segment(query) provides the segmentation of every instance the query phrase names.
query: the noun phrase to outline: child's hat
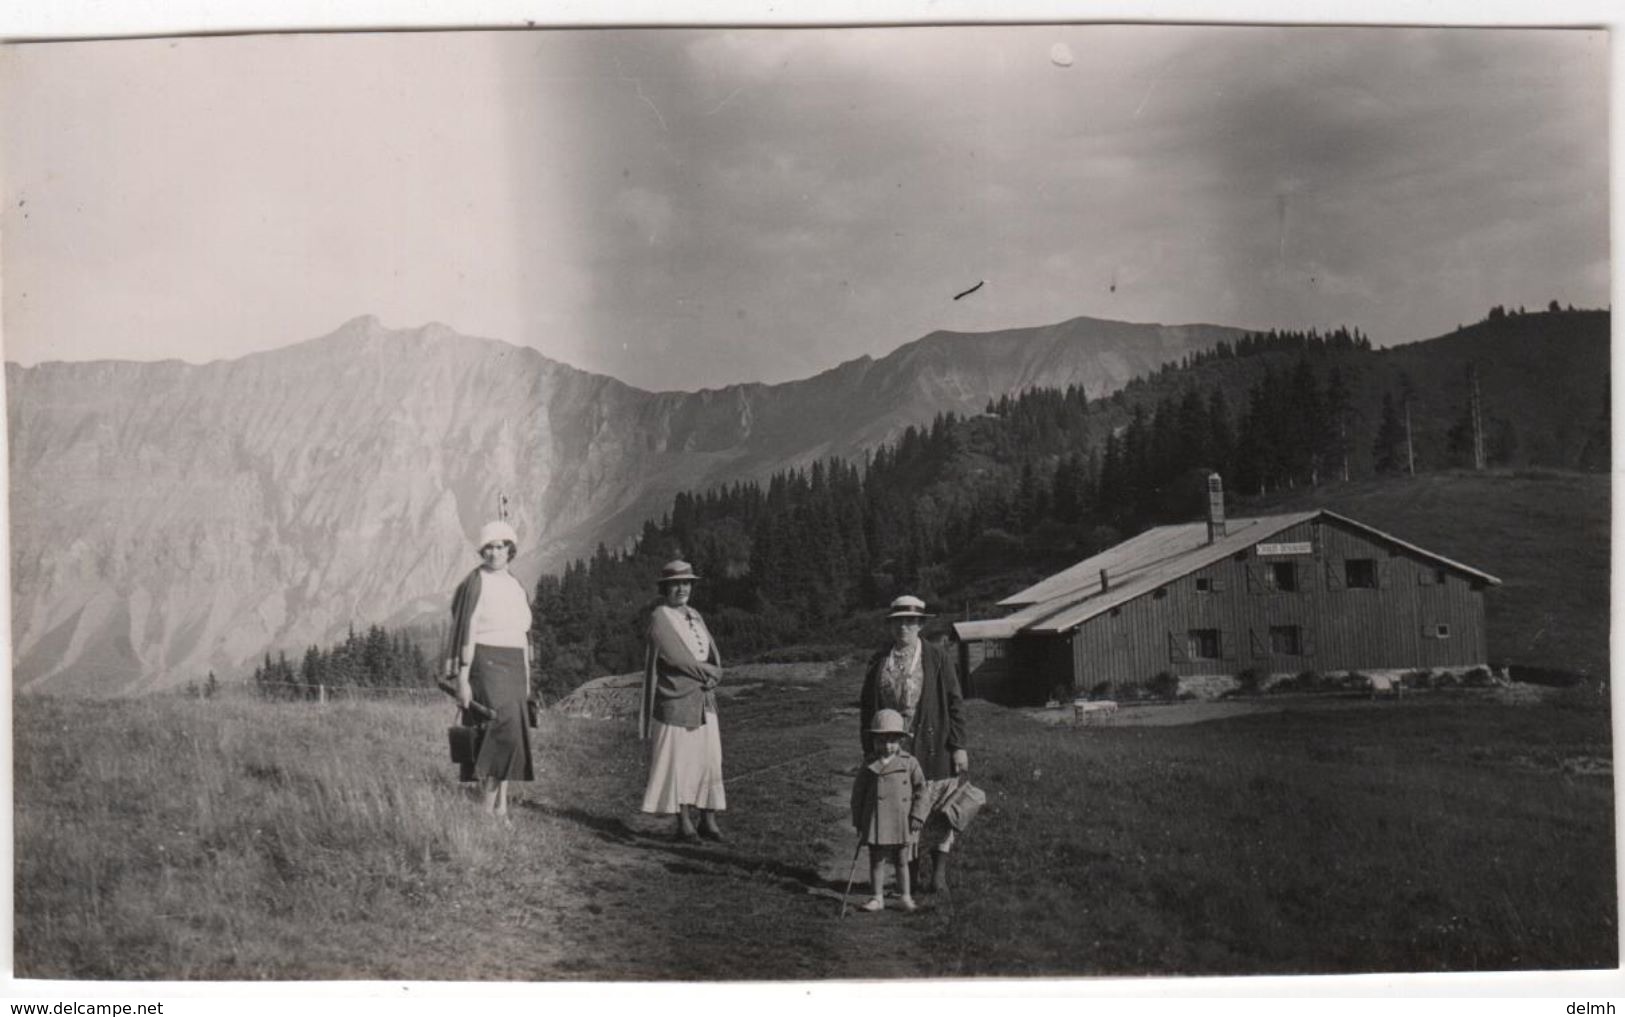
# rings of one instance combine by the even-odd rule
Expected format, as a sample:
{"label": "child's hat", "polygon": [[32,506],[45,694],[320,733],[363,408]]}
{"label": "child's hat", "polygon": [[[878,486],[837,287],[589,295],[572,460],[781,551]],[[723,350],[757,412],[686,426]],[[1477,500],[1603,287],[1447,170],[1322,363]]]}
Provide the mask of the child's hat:
{"label": "child's hat", "polygon": [[883,709],[876,712],[872,719],[869,734],[879,734],[908,735],[902,715],[897,711],[889,709]]}

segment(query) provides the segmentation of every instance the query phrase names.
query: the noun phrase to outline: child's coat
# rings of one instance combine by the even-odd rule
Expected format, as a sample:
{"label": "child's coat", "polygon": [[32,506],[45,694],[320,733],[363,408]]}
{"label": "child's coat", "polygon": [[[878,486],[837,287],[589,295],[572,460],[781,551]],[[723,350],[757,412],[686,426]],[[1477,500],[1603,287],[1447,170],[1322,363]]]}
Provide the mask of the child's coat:
{"label": "child's coat", "polygon": [[905,750],[888,759],[881,757],[861,768],[854,779],[851,804],[853,825],[864,843],[881,846],[900,846],[911,841],[910,820],[916,819],[923,823],[929,814],[930,799],[922,793],[925,779],[919,762]]}

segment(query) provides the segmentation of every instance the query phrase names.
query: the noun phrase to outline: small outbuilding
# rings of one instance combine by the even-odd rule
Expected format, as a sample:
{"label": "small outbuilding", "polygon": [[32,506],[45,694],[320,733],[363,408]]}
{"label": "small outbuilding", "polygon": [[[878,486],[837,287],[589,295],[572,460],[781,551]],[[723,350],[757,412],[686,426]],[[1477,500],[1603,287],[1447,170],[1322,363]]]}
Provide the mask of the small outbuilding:
{"label": "small outbuilding", "polygon": [[1130,696],[1160,680],[1183,688],[1232,686],[1247,671],[1261,679],[1283,674],[1391,671],[1418,669],[1464,671],[1488,663],[1483,592],[1500,579],[1327,509],[1226,521],[1219,477],[1210,477],[1209,513],[1206,521],[1156,527],[1000,601],[1014,612],[999,618],[955,623],[966,684],[976,695],[1015,704],[1092,695]]}

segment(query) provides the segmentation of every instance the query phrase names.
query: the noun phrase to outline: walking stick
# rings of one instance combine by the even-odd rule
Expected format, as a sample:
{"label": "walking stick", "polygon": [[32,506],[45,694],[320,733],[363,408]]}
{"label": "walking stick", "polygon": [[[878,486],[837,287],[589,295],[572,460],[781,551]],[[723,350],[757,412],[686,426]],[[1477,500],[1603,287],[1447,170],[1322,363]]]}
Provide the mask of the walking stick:
{"label": "walking stick", "polygon": [[857,869],[858,858],[864,847],[863,837],[870,824],[874,810],[878,805],[875,794],[872,789],[868,795],[863,821],[857,832],[857,840],[845,890],[842,896],[842,903],[838,918],[843,918],[848,906],[848,900]]}
{"label": "walking stick", "polygon": [[859,856],[864,846],[860,835],[854,853],[846,887],[843,893],[841,907],[838,918],[843,918],[849,902],[850,890],[855,878]]}

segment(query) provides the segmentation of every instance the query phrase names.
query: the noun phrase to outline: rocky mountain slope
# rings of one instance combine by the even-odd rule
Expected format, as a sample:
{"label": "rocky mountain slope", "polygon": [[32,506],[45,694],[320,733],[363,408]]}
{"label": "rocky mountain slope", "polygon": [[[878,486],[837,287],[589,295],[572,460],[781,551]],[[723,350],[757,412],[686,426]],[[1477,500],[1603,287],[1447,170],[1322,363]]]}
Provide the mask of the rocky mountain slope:
{"label": "rocky mountain slope", "polygon": [[614,544],[666,509],[674,492],[768,473],[827,455],[853,456],[942,411],[977,413],[989,398],[1028,387],[1077,384],[1098,396],[1171,359],[1241,333],[1221,327],[1136,325],[1081,318],[1057,325],[974,335],[935,332],[880,359],[860,358],[803,381],[653,394],[552,361],[531,349],[462,336],[441,325],[394,331],[365,316],[321,338],[271,352],[207,364],[108,362],[7,365],[14,682],[17,689],[93,693],[152,690],[200,679],[211,667],[227,678],[263,653],[331,639],[351,624],[398,623],[442,611],[447,592],[475,561],[468,539],[505,493],[525,548],[516,570],[527,581],[602,542]]}

